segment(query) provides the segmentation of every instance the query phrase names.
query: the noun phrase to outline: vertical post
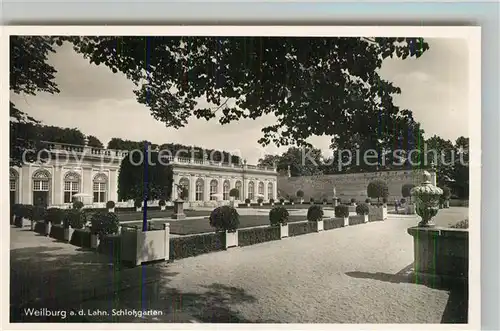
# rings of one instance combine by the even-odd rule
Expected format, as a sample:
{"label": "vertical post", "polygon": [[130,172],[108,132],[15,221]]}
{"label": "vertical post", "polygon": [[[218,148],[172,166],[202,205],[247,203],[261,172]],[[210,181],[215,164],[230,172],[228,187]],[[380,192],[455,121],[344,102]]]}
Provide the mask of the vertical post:
{"label": "vertical post", "polygon": [[148,193],[147,195],[148,187],[148,167],[149,157],[148,152],[149,150],[148,145],[149,145],[147,141],[145,141],[144,152],[145,154],[143,159],[144,165],[143,193],[144,197],[143,210],[143,231],[146,232],[147,230],[147,207]]}

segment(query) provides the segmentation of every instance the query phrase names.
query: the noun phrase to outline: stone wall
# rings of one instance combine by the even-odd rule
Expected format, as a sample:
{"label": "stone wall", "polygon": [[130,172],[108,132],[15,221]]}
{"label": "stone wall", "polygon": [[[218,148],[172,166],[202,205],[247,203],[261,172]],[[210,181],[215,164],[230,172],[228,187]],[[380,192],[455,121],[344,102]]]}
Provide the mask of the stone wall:
{"label": "stone wall", "polygon": [[407,183],[420,184],[422,180],[422,170],[401,170],[397,171],[385,171],[366,173],[361,173],[308,176],[296,177],[278,176],[278,195],[285,196],[289,195],[295,197],[298,190],[304,191],[304,198],[306,202],[312,197],[316,199],[321,199],[325,197],[330,200],[333,196],[333,188],[336,187],[336,194],[343,202],[354,198],[359,201],[364,201],[367,197],[367,187],[369,182],[376,179],[384,180],[389,185],[389,201],[402,198],[401,190],[403,185]]}

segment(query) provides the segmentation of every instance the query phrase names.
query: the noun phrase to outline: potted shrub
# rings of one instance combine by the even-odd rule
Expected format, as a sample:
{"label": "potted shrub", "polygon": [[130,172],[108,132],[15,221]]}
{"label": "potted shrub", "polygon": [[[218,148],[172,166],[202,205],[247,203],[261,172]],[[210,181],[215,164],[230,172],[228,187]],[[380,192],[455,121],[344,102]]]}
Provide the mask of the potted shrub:
{"label": "potted shrub", "polygon": [[383,205],[387,205],[388,201],[387,197],[384,197],[382,200]]}
{"label": "potted shrub", "polygon": [[354,206],[356,206],[356,199],[355,198],[351,198],[350,202],[351,200],[351,205]]}
{"label": "potted shrub", "polygon": [[327,198],[323,198],[323,203],[325,206],[328,202],[328,199]]}
{"label": "potted shrub", "polygon": [[108,212],[114,212],[115,210],[115,202],[110,200],[106,203],[106,207],[108,210]]}
{"label": "potted shrub", "polygon": [[136,208],[136,212],[138,212],[142,211],[143,201],[144,200],[140,198],[136,198],[134,201],[134,207]]}
{"label": "potted shrub", "polygon": [[287,209],[283,207],[275,207],[270,210],[269,217],[271,225],[272,226],[280,226],[280,238],[284,238],[289,236],[288,225],[289,213]]}
{"label": "potted shrub", "polygon": [[248,198],[247,199],[246,197],[245,202],[248,208],[249,207],[250,207],[251,200]]}
{"label": "potted shrub", "polygon": [[50,208],[46,210],[45,221],[45,235],[49,235],[51,230],[52,225],[61,225],[64,217],[64,210],[57,208]]}
{"label": "potted shrub", "polygon": [[289,197],[289,201],[291,205],[294,205],[294,198],[293,197]]}
{"label": "potted shrub", "polygon": [[371,203],[371,199],[367,198],[366,200],[365,198],[365,203],[368,205],[372,204]]}
{"label": "potted shrub", "polygon": [[303,204],[304,200],[303,198],[304,196],[304,192],[302,190],[298,190],[296,193],[296,195],[300,202],[300,204]]}
{"label": "potted shrub", "polygon": [[82,209],[84,205],[82,201],[77,201],[79,200],[75,201],[74,201],[72,205],[73,210],[74,209],[78,209],[76,210]]}
{"label": "potted shrub", "polygon": [[257,201],[259,204],[259,206],[262,206],[263,202],[263,198],[258,198]]}
{"label": "potted shrub", "polygon": [[211,213],[209,218],[209,222],[212,227],[215,228],[216,232],[223,233],[225,234],[225,249],[232,247],[238,246],[238,235],[239,219],[239,215],[236,209],[232,207],[228,206],[221,206],[214,209]]}
{"label": "potted shrub", "polygon": [[85,226],[81,211],[77,209],[70,209],[72,210],[67,210],[64,216],[63,222],[64,234],[64,240],[68,242],[70,242],[74,231],[76,229],[81,229]]}
{"label": "potted shrub", "polygon": [[363,215],[364,217],[364,223],[367,223],[369,220],[369,208],[368,204],[360,204],[356,206],[356,214],[359,215]]}
{"label": "potted shrub", "polygon": [[285,204],[285,199],[284,198],[280,198],[279,200],[282,206],[283,205]]}
{"label": "potted shrub", "polygon": [[272,197],[269,201],[272,207],[273,205],[274,207],[274,200]]}
{"label": "potted shrub", "polygon": [[30,218],[31,222],[31,230],[34,231],[37,223],[44,221],[46,216],[46,210],[44,207],[40,206],[35,206],[31,208],[31,214],[29,218]]}
{"label": "potted shrub", "polygon": [[105,212],[98,211],[92,215],[90,222],[91,222],[91,245],[90,243],[91,248],[97,248],[100,240],[105,236],[112,234],[116,234],[119,229],[119,221],[117,216],[115,213]]}
{"label": "potted shrub", "polygon": [[238,200],[239,196],[240,196],[239,191],[238,189],[234,188],[230,190],[229,193],[230,200]]}
{"label": "potted shrub", "polygon": [[387,198],[389,195],[389,190],[388,186],[386,182],[382,180],[374,180],[369,183],[367,187],[367,196],[370,198],[376,198],[378,203],[379,201],[380,203],[380,198],[385,199],[385,203],[387,203]]}
{"label": "potted shrub", "polygon": [[160,210],[164,211],[166,208],[166,200],[164,199],[160,199],[159,202]]}
{"label": "potted shrub", "polygon": [[408,198],[410,205],[411,203],[411,197],[412,199],[411,193],[411,189],[415,187],[415,185],[411,183],[408,183],[403,185],[401,191],[403,199],[404,198]]}
{"label": "potted shrub", "polygon": [[316,224],[316,232],[323,231],[324,227],[323,222],[323,215],[324,215],[322,207],[318,205],[311,205],[308,209],[307,216],[307,220],[310,222],[315,222]]}
{"label": "potted shrub", "polygon": [[347,205],[339,205],[335,207],[335,217],[344,219],[344,226],[348,226],[349,224],[349,209]]}
{"label": "potted shrub", "polygon": [[311,196],[309,203],[310,205],[314,205],[315,203],[315,199],[312,197]]}

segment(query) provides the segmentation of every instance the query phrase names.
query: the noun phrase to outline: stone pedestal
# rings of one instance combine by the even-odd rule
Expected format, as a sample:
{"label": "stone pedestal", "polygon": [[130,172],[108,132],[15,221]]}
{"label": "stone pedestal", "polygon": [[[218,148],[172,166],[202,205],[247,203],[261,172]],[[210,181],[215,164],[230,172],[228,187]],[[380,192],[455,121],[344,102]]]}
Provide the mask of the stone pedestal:
{"label": "stone pedestal", "polygon": [[174,201],[174,212],[172,215],[172,219],[185,219],[186,217],[185,213],[184,215],[183,207],[184,201],[180,199],[178,199]]}

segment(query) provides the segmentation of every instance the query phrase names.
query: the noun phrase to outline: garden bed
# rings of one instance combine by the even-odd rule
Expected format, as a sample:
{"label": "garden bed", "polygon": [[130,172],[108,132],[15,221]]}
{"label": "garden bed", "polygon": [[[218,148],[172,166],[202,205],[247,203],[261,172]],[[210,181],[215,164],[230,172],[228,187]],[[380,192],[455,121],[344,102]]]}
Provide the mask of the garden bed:
{"label": "garden bed", "polygon": [[225,233],[208,233],[210,234],[197,235],[182,237],[170,237],[170,260],[196,256],[207,253],[225,250]]}

